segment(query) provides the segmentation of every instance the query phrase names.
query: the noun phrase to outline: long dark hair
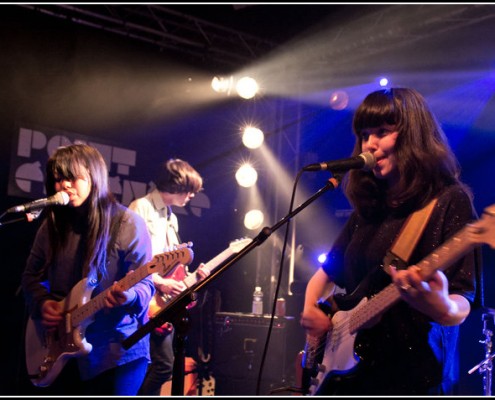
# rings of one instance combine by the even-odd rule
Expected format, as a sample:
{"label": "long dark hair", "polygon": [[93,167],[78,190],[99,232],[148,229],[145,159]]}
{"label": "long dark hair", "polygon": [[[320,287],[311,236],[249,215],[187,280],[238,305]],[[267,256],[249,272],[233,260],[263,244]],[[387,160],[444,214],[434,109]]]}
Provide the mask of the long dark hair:
{"label": "long dark hair", "polygon": [[[83,259],[83,271],[87,272],[92,271],[104,276],[108,240],[109,241],[112,207],[116,202],[109,188],[107,166],[100,152],[95,148],[85,144],[76,144],[58,148],[49,159],[46,168],[46,190],[48,195],[55,194],[55,181],[62,178],[70,180],[74,180],[79,177],[86,177],[90,179],[91,189],[89,197],[81,207],[85,207],[87,213],[84,219],[85,245]],[[74,212],[67,207],[52,207],[47,216],[52,253],[52,257],[65,246],[67,234]]]}
{"label": "long dark hair", "polygon": [[425,205],[446,187],[456,183],[460,184],[470,193],[466,186],[459,181],[460,166],[448,143],[446,136],[423,96],[415,90],[406,88],[394,88],[380,90],[370,93],[358,107],[353,117],[353,129],[356,139],[353,156],[361,154],[362,132],[365,129],[378,127],[384,124],[395,125],[398,132],[395,148],[395,152],[400,178],[398,184],[388,189],[386,182],[375,178],[371,171],[353,170],[345,177],[343,184],[346,195],[353,206],[365,217],[380,214],[387,208],[397,208],[418,209]]}

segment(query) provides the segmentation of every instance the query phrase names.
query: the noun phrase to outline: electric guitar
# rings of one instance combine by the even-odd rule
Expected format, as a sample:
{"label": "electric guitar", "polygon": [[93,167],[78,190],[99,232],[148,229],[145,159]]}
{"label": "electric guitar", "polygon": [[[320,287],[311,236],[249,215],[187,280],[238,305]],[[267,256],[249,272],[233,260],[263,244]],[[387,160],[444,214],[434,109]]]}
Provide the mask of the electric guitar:
{"label": "electric guitar", "polygon": [[[354,344],[358,331],[364,327],[370,327],[376,318],[400,300],[400,292],[395,284],[391,283],[377,294],[370,298],[365,297],[352,309],[348,311],[337,310],[332,317],[332,329],[326,334],[321,337],[307,335],[305,351],[309,356],[310,362],[302,363],[303,368],[301,389],[303,394],[315,395],[325,379],[335,376],[343,377],[351,375],[357,368],[360,360],[354,351]],[[478,245],[485,243],[489,244],[494,241],[495,233],[495,204],[486,209],[482,217],[476,225],[479,229],[473,229],[471,225],[467,225],[437,249],[417,264],[420,269],[420,274],[425,281],[436,271],[445,269]]]}
{"label": "electric guitar", "polygon": [[[231,242],[228,248],[223,251],[205,264],[204,268],[210,273],[222,262],[232,255],[237,253],[253,241],[247,237],[246,239],[239,239]],[[151,319],[164,308],[166,304],[170,302],[175,296],[166,294],[156,291],[151,301],[150,302],[148,314]],[[186,286],[188,288],[202,280],[200,276],[196,273],[188,275],[187,272],[187,267],[182,264],[175,269],[170,277],[177,281],[182,281]],[[163,328],[170,333],[172,329],[170,322],[165,322],[160,328]]]}
{"label": "electric guitar", "polygon": [[[105,307],[105,298],[110,288],[103,291],[91,299],[91,293],[93,288],[87,285],[87,277],[77,283],[60,303],[62,307],[64,320],[53,330],[48,331],[41,326],[40,322],[29,318],[26,329],[25,343],[27,372],[30,379],[35,386],[44,387],[51,385],[70,358],[83,356],[89,354],[93,346],[85,340],[85,330],[93,320],[94,314]],[[158,254],[153,257],[151,261],[141,266],[118,281],[124,290],[127,290],[149,275],[155,272],[165,274],[172,270],[178,263],[190,263],[194,257],[191,249],[183,246],[174,251]]]}

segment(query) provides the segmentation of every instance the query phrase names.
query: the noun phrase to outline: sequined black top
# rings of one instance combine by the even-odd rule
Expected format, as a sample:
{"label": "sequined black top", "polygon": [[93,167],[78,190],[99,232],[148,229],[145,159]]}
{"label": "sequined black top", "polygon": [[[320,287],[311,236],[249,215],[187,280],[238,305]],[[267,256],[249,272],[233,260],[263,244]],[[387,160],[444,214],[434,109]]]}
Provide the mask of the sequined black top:
{"label": "sequined black top", "polygon": [[[382,319],[372,327],[359,331],[355,340],[355,350],[360,359],[356,375],[348,374],[349,379],[340,379],[341,387],[338,394],[387,395],[420,395],[451,394],[458,379],[457,362],[457,347],[459,326],[441,326],[400,300],[382,315]],[[353,300],[351,293],[359,298],[372,296],[391,283],[391,279],[380,267],[387,252],[391,247],[407,217],[392,211],[381,220],[370,222],[353,213],[331,249],[323,268],[333,281],[348,294],[347,299]],[[458,186],[452,186],[444,191],[440,196],[426,228],[411,257],[410,264],[418,263],[476,216],[468,195]],[[449,281],[449,294],[457,293],[468,299],[472,306],[480,305],[481,291],[481,252],[476,248],[444,271]],[[354,309],[351,301],[346,304],[347,309]],[[366,277],[366,286],[359,283]],[[332,373],[328,373],[326,377],[330,380]],[[346,380],[353,383],[346,384]]]}

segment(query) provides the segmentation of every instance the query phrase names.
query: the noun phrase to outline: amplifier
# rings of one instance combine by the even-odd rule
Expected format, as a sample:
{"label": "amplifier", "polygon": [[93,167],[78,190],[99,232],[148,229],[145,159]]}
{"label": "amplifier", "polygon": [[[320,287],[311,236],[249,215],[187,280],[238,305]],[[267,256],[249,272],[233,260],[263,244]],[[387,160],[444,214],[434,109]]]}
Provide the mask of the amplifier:
{"label": "amplifier", "polygon": [[[215,328],[214,343],[211,363],[213,375],[215,379],[215,395],[255,395],[258,376],[261,365],[261,360],[266,341],[270,319],[269,315],[260,316],[251,314],[224,312],[217,312],[215,316]],[[275,316],[265,361],[260,389],[260,395],[270,394],[270,390],[292,385],[295,374],[295,360],[301,348],[291,345],[292,341],[288,334],[294,335],[294,330],[302,330],[292,316],[276,317]]]}

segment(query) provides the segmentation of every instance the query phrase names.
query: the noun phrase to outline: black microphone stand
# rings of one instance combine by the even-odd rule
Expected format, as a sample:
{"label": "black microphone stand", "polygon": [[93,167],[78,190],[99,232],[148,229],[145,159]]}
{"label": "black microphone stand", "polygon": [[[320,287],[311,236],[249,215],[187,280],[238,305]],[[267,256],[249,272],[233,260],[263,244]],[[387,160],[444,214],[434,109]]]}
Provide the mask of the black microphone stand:
{"label": "black microphone stand", "polygon": [[176,340],[177,350],[176,348],[173,370],[171,395],[183,396],[184,384],[184,378],[185,354],[184,343],[189,325],[189,318],[187,306],[197,298],[196,293],[223,272],[256,247],[262,244],[269,236],[324,193],[331,189],[336,189],[340,183],[341,175],[336,175],[328,180],[326,185],[320,189],[307,200],[271,227],[264,227],[254,239],[237,253],[234,254],[218,265],[210,275],[188,288],[172,299],[166,304],[162,310],[122,342],[123,348],[128,349],[143,337],[148,334],[154,329],[161,326],[166,322],[172,322],[177,330]]}
{"label": "black microphone stand", "polygon": [[0,226],[18,222],[31,222],[37,219],[40,215],[42,211],[41,209],[39,210],[34,210],[30,212],[26,212],[23,216],[19,218],[15,218],[4,222],[1,222],[2,218],[9,213],[5,212],[0,215]]}
{"label": "black microphone stand", "polygon": [[187,307],[184,307],[179,314],[179,318],[173,324],[175,330],[174,337],[174,359],[172,381],[171,395],[183,396],[184,392],[185,364],[185,356],[187,335],[190,325],[190,321],[187,309]]}

